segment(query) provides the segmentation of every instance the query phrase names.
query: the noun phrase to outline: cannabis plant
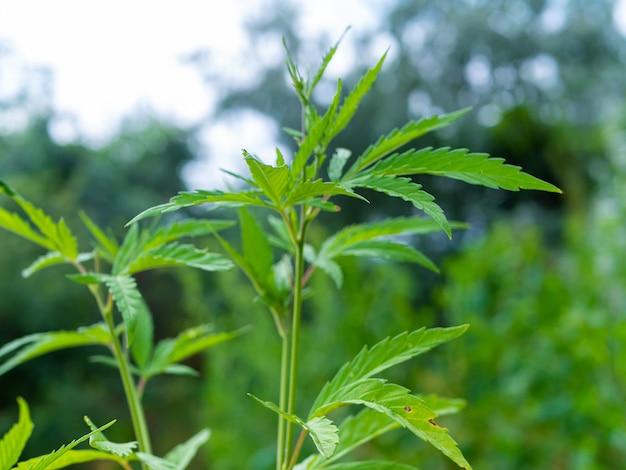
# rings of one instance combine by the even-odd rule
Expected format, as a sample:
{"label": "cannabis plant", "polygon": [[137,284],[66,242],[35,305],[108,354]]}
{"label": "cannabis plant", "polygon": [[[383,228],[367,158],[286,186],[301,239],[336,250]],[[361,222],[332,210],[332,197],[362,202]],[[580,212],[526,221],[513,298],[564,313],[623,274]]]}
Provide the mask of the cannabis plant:
{"label": "cannabis plant", "polygon": [[[239,335],[240,331],[216,333],[209,324],[197,325],[182,332],[176,337],[154,341],[152,316],[137,286],[135,275],[146,270],[176,266],[188,266],[207,271],[229,270],[233,264],[221,255],[198,249],[179,239],[216,233],[232,224],[226,221],[190,220],[140,230],[137,225],[132,227],[121,242],[108,232],[101,229],[84,213],[79,214],[92,237],[90,250],[80,252],[78,241],[64,220],[55,221],[1,180],[0,193],[10,197],[19,207],[24,215],[0,207],[0,226],[40,246],[46,252],[23,271],[22,275],[27,278],[43,269],[58,265],[72,265],[77,272],[68,276],[71,280],[85,285],[94,298],[99,318],[97,323],[72,330],[37,333],[13,340],[0,348],[0,377],[24,362],[51,352],[82,346],[102,346],[110,355],[94,357],[98,361],[118,369],[128,405],[136,441],[125,443],[110,443],[90,420],[86,422],[93,432],[85,437],[96,450],[71,450],[69,446],[63,447],[63,456],[56,452],[22,464],[17,468],[58,468],[91,460],[112,459],[130,469],[128,462],[139,459],[145,468],[185,468],[197,450],[210,436],[205,428],[162,458],[154,456],[141,398],[148,381],[159,374],[196,375],[195,371],[181,362],[193,355]],[[27,403],[19,398],[20,421],[0,442],[0,470],[10,469],[17,460],[30,433]]]}
{"label": "cannabis plant", "polygon": [[[529,189],[559,192],[558,188],[529,175],[497,158],[463,149],[437,148],[406,149],[407,145],[422,135],[448,125],[467,113],[467,109],[411,122],[382,136],[354,158],[349,149],[332,147],[333,140],[350,122],[360,103],[379,75],[385,56],[363,75],[352,91],[344,94],[342,81],[338,80],[334,97],[324,112],[319,111],[312,97],[337,49],[338,42],[324,57],[316,73],[304,77],[288,52],[287,70],[301,105],[301,128],[287,130],[297,143],[297,151],[287,159],[278,148],[272,164],[245,150],[242,155],[250,173],[242,175],[232,173],[244,186],[240,191],[198,190],[181,192],[167,203],[150,208],[133,219],[130,225],[144,218],[205,204],[217,207],[236,208],[240,241],[238,245],[214,231],[214,235],[224,251],[248,278],[273,319],[282,344],[277,403],[250,395],[254,400],[278,415],[276,446],[276,470],[333,469],[411,469],[416,462],[406,464],[378,461],[348,461],[348,454],[376,437],[400,427],[429,443],[462,468],[471,468],[448,431],[437,423],[437,416],[458,411],[460,401],[438,396],[416,394],[404,387],[381,378],[382,372],[459,336],[467,329],[466,325],[446,328],[420,329],[384,339],[372,347],[365,347],[327,382],[305,412],[298,402],[299,349],[313,346],[300,344],[303,306],[311,276],[318,272],[326,273],[341,290],[343,276],[339,259],[350,256],[364,256],[419,264],[430,269],[437,269],[427,256],[402,240],[410,236],[442,231],[450,237],[453,229],[460,226],[448,221],[442,209],[415,179],[423,174],[452,178],[473,184],[510,190]],[[361,192],[364,188],[411,203],[417,211],[414,216],[382,219],[344,227],[315,247],[309,240],[310,229],[322,212],[337,213],[344,197],[368,202]],[[303,444],[309,436],[317,450],[309,455],[302,455]]]}

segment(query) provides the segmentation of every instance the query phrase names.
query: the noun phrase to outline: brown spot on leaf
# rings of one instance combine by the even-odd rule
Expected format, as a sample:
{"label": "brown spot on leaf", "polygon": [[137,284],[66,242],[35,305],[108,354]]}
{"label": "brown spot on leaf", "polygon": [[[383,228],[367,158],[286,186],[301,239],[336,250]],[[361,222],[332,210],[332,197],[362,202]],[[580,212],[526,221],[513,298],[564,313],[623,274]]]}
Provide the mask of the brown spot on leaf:
{"label": "brown spot on leaf", "polygon": [[440,428],[442,428],[436,423],[435,423],[433,419],[429,419],[429,423],[434,426]]}
{"label": "brown spot on leaf", "polygon": [[412,411],[412,407],[410,406],[404,406],[404,410],[408,413],[411,413]]}

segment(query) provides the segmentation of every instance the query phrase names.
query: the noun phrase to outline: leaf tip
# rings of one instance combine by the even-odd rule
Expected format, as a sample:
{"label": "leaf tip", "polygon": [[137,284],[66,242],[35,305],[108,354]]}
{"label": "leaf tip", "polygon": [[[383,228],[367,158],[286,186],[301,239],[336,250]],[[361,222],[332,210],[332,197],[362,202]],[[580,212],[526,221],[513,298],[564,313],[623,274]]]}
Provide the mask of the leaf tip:
{"label": "leaf tip", "polygon": [[564,191],[560,188],[554,185],[550,184],[549,183],[550,189],[549,187],[548,191],[553,192],[559,194],[564,194]]}

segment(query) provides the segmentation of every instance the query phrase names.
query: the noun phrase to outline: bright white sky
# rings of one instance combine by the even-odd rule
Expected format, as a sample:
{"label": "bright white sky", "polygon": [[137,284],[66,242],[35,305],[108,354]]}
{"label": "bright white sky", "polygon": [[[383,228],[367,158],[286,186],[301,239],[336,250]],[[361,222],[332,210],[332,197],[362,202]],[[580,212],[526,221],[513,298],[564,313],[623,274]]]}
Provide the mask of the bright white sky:
{"label": "bright white sky", "polygon": [[[216,1],[212,0],[131,0],[86,1],[82,0],[30,0],[10,1],[0,0],[0,42],[9,53],[0,55],[0,97],[13,95],[19,88],[24,70],[34,67],[49,67],[53,73],[53,108],[67,117],[51,129],[54,137],[61,141],[73,140],[79,137],[96,144],[115,134],[122,118],[139,109],[146,109],[182,125],[191,124],[210,114],[213,103],[211,92],[203,83],[198,72],[181,61],[182,55],[209,47],[226,74],[229,64],[249,50],[259,46],[250,43],[242,26],[246,17],[263,11],[270,2],[263,0]],[[297,27],[305,35],[315,37],[324,32],[337,39],[347,26],[366,32],[377,24],[377,11],[389,2],[378,0],[322,0],[294,2],[306,13],[302,17],[307,20]],[[255,116],[245,116],[235,122],[224,122],[206,130],[202,136],[212,147],[212,153],[225,154],[217,166],[231,168],[229,161],[240,158],[240,148],[245,147],[262,155],[262,150],[273,150],[278,129],[269,122],[259,122]],[[23,125],[24,115],[15,115],[0,122],[0,129],[9,130]],[[279,37],[277,43],[262,52],[282,62],[284,57]],[[206,183],[199,175],[205,169],[198,166],[188,171],[193,185]]]}
{"label": "bright white sky", "polygon": [[[213,101],[211,94],[193,67],[181,63],[180,56],[202,48],[210,48],[225,71],[234,58],[240,58],[244,51],[259,46],[250,43],[242,26],[244,18],[268,8],[267,0],[216,1],[212,0],[109,0],[105,1],[63,0],[0,0],[0,44],[8,47],[8,54],[0,54],[0,97],[13,95],[19,87],[24,70],[33,67],[49,67],[53,73],[53,108],[68,117],[51,130],[60,141],[82,138],[93,143],[101,142],[115,133],[122,118],[143,107],[182,125],[194,123],[211,112]],[[292,0],[304,13],[298,29],[304,36],[317,37],[322,31],[336,39],[348,25],[362,33],[375,28],[379,12],[392,0]],[[212,153],[222,156],[217,164],[211,163],[211,173],[218,167],[233,168],[232,161],[239,159],[241,146],[262,155],[265,150],[272,156],[278,129],[274,124],[251,115],[232,122],[223,122],[206,128],[202,136]],[[209,166],[200,164],[189,169],[187,178],[192,186],[204,186],[215,179],[205,177]],[[615,10],[615,22],[626,36],[626,0],[620,0]],[[341,50],[344,66],[348,67],[351,54],[348,36]],[[0,122],[0,130],[21,126],[19,114],[10,122]],[[283,60],[281,44],[274,46],[273,60]],[[390,45],[381,43],[381,53]]]}

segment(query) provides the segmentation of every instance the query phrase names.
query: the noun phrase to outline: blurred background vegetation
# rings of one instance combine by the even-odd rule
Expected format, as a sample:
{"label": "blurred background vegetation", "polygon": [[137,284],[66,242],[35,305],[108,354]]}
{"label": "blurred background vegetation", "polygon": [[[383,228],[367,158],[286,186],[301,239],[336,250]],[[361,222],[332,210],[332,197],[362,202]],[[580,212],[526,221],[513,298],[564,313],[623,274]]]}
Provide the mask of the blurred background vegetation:
{"label": "blurred background vegetation", "polygon": [[[382,75],[352,124],[336,143],[358,153],[381,134],[421,116],[473,106],[473,112],[452,127],[423,139],[418,145],[465,147],[499,156],[564,189],[564,196],[528,192],[505,193],[437,179],[424,180],[425,189],[434,194],[451,219],[470,221],[471,229],[456,233],[453,242],[438,236],[414,241],[443,268],[439,276],[411,266],[346,260],[346,284],[341,293],[320,273],[312,280],[317,294],[308,302],[301,373],[302,395],[311,398],[332,373],[364,345],[417,326],[472,324],[465,336],[391,373],[414,391],[467,398],[467,410],[443,420],[475,468],[616,469],[626,461],[626,106],[626,38],[613,26],[613,1],[477,0],[391,0],[379,32],[360,37],[357,24],[350,34],[353,53],[346,89],[378,58],[369,53],[381,41],[392,46]],[[184,327],[209,320],[223,330],[253,324],[250,334],[215,349],[191,363],[203,372],[200,379],[161,377],[146,390],[145,402],[157,453],[163,453],[207,424],[214,433],[194,468],[237,469],[271,469],[273,454],[274,416],[245,396],[246,392],[275,401],[279,342],[261,305],[250,304],[253,292],[237,272],[214,275],[176,269],[143,275],[139,284],[156,318],[156,337],[172,336]],[[0,134],[0,175],[36,204],[80,230],[78,208],[119,234],[130,217],[185,188],[181,170],[197,158],[196,128],[181,128],[149,115],[135,115],[111,141],[100,147],[55,142],[48,129],[55,111],[35,104],[42,96],[32,96],[26,93],[0,105],[2,113],[19,108],[33,109],[27,127]],[[43,452],[84,433],[83,414],[99,422],[119,417],[109,436],[127,439],[126,408],[115,370],[85,361],[82,350],[69,350],[32,361],[0,378],[0,431],[8,428],[15,418],[15,395],[27,398],[37,427],[28,452]],[[96,308],[84,290],[51,269],[25,280],[18,275],[39,253],[23,241],[3,232],[0,236],[0,344],[32,332],[71,328],[96,321]],[[217,72],[207,51],[196,51],[187,58],[209,85],[222,91],[214,121],[253,111],[288,127],[298,127],[299,109],[282,66],[267,66],[261,46],[245,58],[263,73],[251,82],[233,83]],[[285,37],[299,64],[315,64],[339,35],[303,40],[296,26],[306,20],[296,5],[277,1],[265,16],[250,19],[248,29],[260,45]],[[369,456],[390,455],[425,469],[454,468],[442,456],[399,430],[365,448]],[[313,236],[321,239],[342,224],[411,212],[411,206],[373,200],[370,206],[350,201]],[[317,99],[324,104],[329,83],[322,83]],[[286,134],[281,146],[292,146]]]}

